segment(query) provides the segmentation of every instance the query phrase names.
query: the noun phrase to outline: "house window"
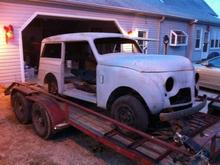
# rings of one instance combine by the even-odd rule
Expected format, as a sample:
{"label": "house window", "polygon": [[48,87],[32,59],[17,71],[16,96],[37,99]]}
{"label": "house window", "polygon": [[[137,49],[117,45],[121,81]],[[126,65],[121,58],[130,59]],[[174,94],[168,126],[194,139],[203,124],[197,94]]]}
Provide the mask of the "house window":
{"label": "house window", "polygon": [[137,33],[138,31],[137,36],[139,38],[143,38],[143,39],[143,40],[140,40],[142,39],[138,40],[138,43],[142,50],[146,52],[143,53],[146,53],[147,43],[148,42],[144,40],[145,38],[146,39],[148,36],[148,31],[146,30],[138,30]]}
{"label": "house window", "polygon": [[195,49],[200,49],[201,47],[201,37],[202,33],[200,29],[198,30],[196,30],[196,38]]}
{"label": "house window", "polygon": [[219,41],[220,40],[216,39],[215,44],[215,48],[218,48],[219,46]]}
{"label": "house window", "polygon": [[220,47],[220,33],[215,31],[216,32],[212,32],[211,35],[211,43],[210,47],[213,49],[219,49]]}
{"label": "house window", "polygon": [[215,40],[213,39],[211,39],[211,48],[214,48],[215,42]]}
{"label": "house window", "polygon": [[188,43],[188,35],[183,31],[175,30],[171,30],[170,35],[170,46],[186,46]]}

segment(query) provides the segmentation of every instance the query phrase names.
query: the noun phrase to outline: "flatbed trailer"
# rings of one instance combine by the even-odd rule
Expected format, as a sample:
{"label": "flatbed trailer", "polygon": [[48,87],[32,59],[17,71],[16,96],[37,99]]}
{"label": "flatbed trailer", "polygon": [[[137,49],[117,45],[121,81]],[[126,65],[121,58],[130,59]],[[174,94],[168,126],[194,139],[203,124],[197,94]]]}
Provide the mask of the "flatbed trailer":
{"label": "flatbed trailer", "polygon": [[[220,126],[220,121],[218,117],[202,113],[197,113],[183,120],[175,121],[175,123],[184,123],[187,128],[187,131],[180,131],[174,132],[170,127],[154,128],[147,132],[143,132],[119,122],[101,113],[89,108],[57,95],[50,94],[42,87],[36,84],[20,83],[14,83],[5,90],[6,95],[11,94],[11,102],[17,117],[21,123],[29,123],[32,119],[33,127],[38,135],[45,139],[47,139],[58,131],[68,126],[72,126],[78,129],[87,135],[93,138],[97,141],[111,148],[117,152],[131,159],[135,160],[140,164],[158,164],[156,163],[167,164],[177,161],[188,164],[195,160],[205,161],[206,163],[214,161],[213,159],[220,156],[219,142]],[[25,116],[19,118],[19,112],[24,113],[25,111]]]}

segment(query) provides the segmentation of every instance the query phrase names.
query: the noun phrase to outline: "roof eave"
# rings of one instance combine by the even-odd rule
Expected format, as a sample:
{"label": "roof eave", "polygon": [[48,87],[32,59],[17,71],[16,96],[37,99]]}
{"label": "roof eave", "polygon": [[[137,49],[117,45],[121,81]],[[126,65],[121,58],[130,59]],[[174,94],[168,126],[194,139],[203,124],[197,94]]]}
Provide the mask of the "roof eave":
{"label": "roof eave", "polygon": [[220,28],[220,19],[218,24],[218,22],[202,21],[200,20],[196,23],[206,25],[219,26]]}
{"label": "roof eave", "polygon": [[138,15],[158,17],[159,19],[162,16],[173,18],[176,18],[184,20],[192,20],[192,19],[181,17],[180,17],[173,15],[163,14],[148,12],[142,10],[138,10],[122,7],[111,6],[95,4],[82,2],[65,2],[61,0],[47,0],[49,1],[41,0],[26,0],[30,2],[35,2],[47,4],[61,5],[68,6],[77,7],[81,7],[91,9],[95,9],[109,11],[109,10],[114,11],[116,11],[122,13],[126,13]]}
{"label": "roof eave", "polygon": [[[65,2],[62,0],[47,0],[49,1],[41,0],[26,0],[30,2],[35,2],[47,4],[61,5],[68,6],[77,7],[81,7],[89,9],[93,9],[98,10],[105,11],[109,12],[110,10],[113,11],[121,13],[131,14],[143,16],[150,16],[158,18],[160,18],[163,16],[165,16],[167,18],[176,19],[188,22],[191,22],[195,20],[194,18],[189,18],[173,15],[168,14],[152,13],[152,12],[150,13],[142,10],[138,10],[122,7],[111,6],[95,4],[82,2]],[[220,23],[207,21],[199,20],[198,19],[198,23],[211,25],[220,26]]]}

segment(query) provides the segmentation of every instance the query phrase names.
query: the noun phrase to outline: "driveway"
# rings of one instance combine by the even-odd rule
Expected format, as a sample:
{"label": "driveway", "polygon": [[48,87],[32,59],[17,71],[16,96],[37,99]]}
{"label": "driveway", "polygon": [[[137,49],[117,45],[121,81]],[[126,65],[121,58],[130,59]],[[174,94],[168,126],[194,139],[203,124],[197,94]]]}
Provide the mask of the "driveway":
{"label": "driveway", "polygon": [[37,136],[32,129],[32,125],[23,125],[18,122],[15,117],[10,104],[10,97],[3,94],[3,88],[0,87],[0,165],[108,165],[106,164],[115,165],[119,164],[122,165],[135,165],[136,163],[126,158],[110,149],[103,146],[97,143],[96,141],[77,130],[72,128],[66,130],[56,135],[55,138],[48,141],[42,139]]}
{"label": "driveway", "polygon": [[[117,153],[112,150],[101,145],[91,138],[82,133],[74,128],[70,128],[63,131],[59,133],[52,139],[47,141],[40,138],[35,134],[32,128],[32,125],[23,125],[19,123],[15,117],[10,104],[10,97],[3,94],[4,89],[0,86],[0,165],[108,165],[134,165],[137,163],[130,160]],[[207,91],[201,91],[200,95],[201,94],[205,94],[213,97],[217,95]],[[207,107],[202,110],[207,113]]]}

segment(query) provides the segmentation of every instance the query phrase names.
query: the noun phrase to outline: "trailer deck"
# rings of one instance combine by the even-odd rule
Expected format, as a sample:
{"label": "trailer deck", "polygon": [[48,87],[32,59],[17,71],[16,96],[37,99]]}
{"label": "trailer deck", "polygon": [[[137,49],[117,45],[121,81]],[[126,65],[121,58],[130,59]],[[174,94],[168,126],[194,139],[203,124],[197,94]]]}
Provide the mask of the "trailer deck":
{"label": "trailer deck", "polygon": [[[31,104],[36,103],[43,105],[48,112],[52,125],[52,132],[55,132],[69,125],[73,126],[103,144],[126,156],[131,159],[137,160],[141,164],[153,164],[161,162],[178,161],[191,161],[195,158],[199,158],[204,159],[201,161],[212,161],[213,158],[220,154],[217,144],[217,141],[219,137],[220,129],[220,119],[211,115],[200,113],[195,114],[189,118],[185,118],[184,121],[175,121],[175,123],[183,122],[183,126],[188,128],[181,132],[181,137],[176,137],[175,133],[172,129],[172,127],[154,128],[149,129],[149,132],[143,132],[123,124],[111,118],[93,110],[56,95],[49,94],[41,87],[35,84],[26,84],[14,83],[5,91],[6,95],[11,93],[13,100],[13,95],[17,92],[22,93]],[[120,131],[121,129],[129,131],[129,134]],[[205,152],[209,152],[209,154],[205,154]]]}

